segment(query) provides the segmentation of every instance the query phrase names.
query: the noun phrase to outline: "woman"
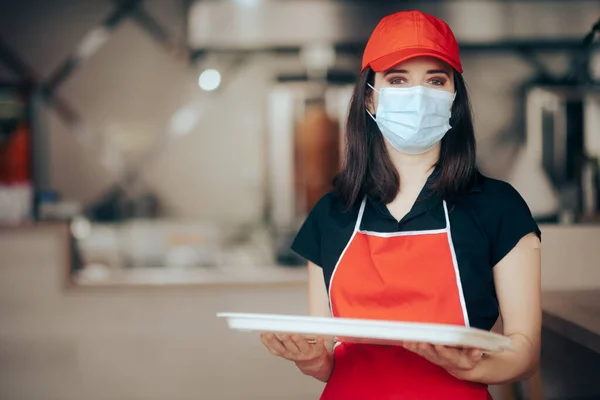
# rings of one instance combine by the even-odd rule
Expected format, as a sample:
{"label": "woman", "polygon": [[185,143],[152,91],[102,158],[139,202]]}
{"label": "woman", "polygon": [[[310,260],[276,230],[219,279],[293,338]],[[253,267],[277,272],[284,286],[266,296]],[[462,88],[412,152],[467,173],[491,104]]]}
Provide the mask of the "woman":
{"label": "woman", "polygon": [[421,343],[406,343],[402,346],[379,346],[338,342],[333,352],[321,337],[314,344],[296,335],[263,334],[260,339],[273,354],[292,360],[303,373],[327,383],[321,399],[450,399],[471,400],[488,398],[487,385],[523,379],[535,371],[539,356],[541,320],[540,291],[540,232],[524,200],[509,184],[481,176],[475,166],[475,143],[470,107],[455,38],[445,22],[417,11],[393,13],[378,24],[365,49],[362,71],[349,110],[345,164],[335,182],[335,190],[323,197],[310,213],[291,248],[309,261],[309,292],[311,315],[452,324],[491,330],[501,314],[505,336],[510,336],[514,350],[486,355],[476,349],[460,349]]}

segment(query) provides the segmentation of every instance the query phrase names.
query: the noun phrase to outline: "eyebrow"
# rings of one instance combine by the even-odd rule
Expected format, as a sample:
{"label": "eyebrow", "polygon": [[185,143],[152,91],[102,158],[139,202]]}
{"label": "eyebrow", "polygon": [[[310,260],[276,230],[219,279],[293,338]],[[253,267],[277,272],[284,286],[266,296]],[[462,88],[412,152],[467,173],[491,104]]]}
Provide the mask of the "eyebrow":
{"label": "eyebrow", "polygon": [[[435,69],[433,70],[428,70],[427,73],[429,75],[434,74],[438,74],[440,73],[450,77],[450,75],[448,71],[441,69]],[[395,73],[408,73],[410,72],[406,70],[392,69],[387,71],[384,74],[384,76]]]}

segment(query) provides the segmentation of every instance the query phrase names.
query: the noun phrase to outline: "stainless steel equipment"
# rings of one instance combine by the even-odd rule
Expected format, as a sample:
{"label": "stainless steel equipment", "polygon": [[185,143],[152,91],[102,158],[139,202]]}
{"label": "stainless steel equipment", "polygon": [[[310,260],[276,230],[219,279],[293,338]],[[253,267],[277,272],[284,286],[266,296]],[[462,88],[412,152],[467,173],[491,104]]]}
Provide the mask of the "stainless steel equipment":
{"label": "stainless steel equipment", "polygon": [[539,86],[531,88],[527,93],[526,102],[527,135],[526,150],[532,163],[541,164],[545,173],[561,198],[556,216],[565,221],[580,221],[597,217],[600,213],[599,192],[600,186],[598,181],[600,152],[600,88],[590,85],[578,86]]}

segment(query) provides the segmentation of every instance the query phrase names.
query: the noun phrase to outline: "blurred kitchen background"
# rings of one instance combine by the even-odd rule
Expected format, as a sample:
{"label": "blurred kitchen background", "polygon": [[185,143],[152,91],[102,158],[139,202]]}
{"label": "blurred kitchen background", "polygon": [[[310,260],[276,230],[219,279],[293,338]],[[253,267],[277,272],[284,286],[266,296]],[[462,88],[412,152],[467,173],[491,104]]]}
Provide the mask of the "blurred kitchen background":
{"label": "blurred kitchen background", "polygon": [[307,313],[305,262],[289,251],[289,243],[311,207],[327,190],[341,162],[345,113],[366,40],[380,18],[395,11],[416,8],[447,20],[457,36],[474,111],[480,169],[487,175],[509,181],[525,197],[543,232],[544,338],[541,373],[528,381],[492,388],[497,399],[600,399],[600,22],[600,1],[535,1],[236,0],[0,0],[0,399],[61,399],[316,399],[323,385],[300,374],[292,365],[269,355],[254,334],[231,332],[214,315],[220,311]]}

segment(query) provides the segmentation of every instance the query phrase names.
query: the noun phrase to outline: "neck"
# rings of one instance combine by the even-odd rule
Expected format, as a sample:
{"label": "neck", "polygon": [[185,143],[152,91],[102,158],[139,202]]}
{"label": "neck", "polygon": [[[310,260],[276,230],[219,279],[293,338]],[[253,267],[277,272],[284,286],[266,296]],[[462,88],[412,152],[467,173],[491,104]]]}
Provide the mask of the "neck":
{"label": "neck", "polygon": [[440,148],[439,144],[425,153],[416,155],[402,153],[393,148],[392,146],[387,143],[388,153],[392,162],[397,169],[402,187],[422,186],[433,171],[439,158]]}

